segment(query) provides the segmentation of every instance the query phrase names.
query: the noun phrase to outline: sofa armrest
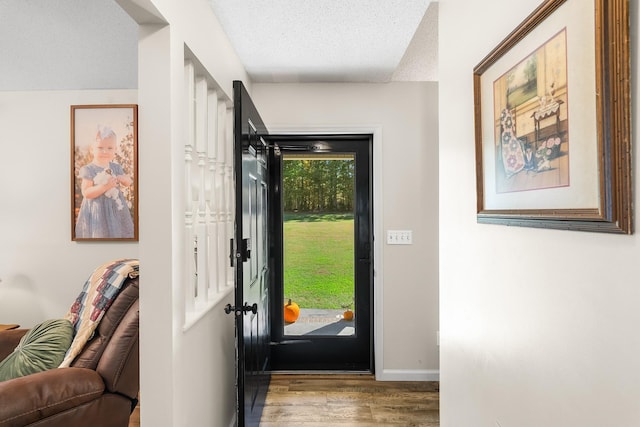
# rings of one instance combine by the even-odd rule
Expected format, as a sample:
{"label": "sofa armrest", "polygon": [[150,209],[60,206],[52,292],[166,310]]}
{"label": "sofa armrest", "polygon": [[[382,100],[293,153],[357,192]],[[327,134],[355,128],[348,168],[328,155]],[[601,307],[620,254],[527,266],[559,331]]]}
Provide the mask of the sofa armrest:
{"label": "sofa armrest", "polygon": [[98,398],[104,393],[104,382],[98,373],[92,370],[83,368],[58,368],[6,381],[0,383],[0,427],[13,427],[24,426]]}
{"label": "sofa armrest", "polygon": [[17,346],[20,340],[26,333],[29,329],[14,329],[12,330],[8,330],[0,331],[0,361],[4,360],[8,355],[12,353]]}

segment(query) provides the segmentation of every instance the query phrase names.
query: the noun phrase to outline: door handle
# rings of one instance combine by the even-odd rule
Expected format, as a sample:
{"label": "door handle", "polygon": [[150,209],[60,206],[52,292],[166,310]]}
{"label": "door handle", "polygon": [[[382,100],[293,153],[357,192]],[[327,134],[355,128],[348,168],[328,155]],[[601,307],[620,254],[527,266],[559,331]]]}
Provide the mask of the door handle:
{"label": "door handle", "polygon": [[257,303],[255,303],[250,306],[245,302],[243,309],[244,314],[248,314],[246,313],[250,311],[254,314],[256,314],[258,310],[258,307]]}
{"label": "door handle", "polygon": [[232,304],[227,304],[224,309],[225,313],[229,314],[233,312],[236,316],[240,316],[249,312],[256,314],[258,309],[257,303],[250,305],[245,302],[243,307],[237,307],[230,305]]}
{"label": "door handle", "polygon": [[241,244],[239,248],[237,253],[235,252],[234,243],[234,239],[230,239],[230,252],[229,250],[230,267],[234,267],[234,261],[236,257],[243,262],[246,262],[251,256],[250,244],[250,239],[246,239],[242,239]]}
{"label": "door handle", "polygon": [[246,262],[247,260],[251,258],[251,249],[250,251],[251,242],[249,238],[245,238],[247,239],[242,239],[241,246],[241,256],[242,262]]}

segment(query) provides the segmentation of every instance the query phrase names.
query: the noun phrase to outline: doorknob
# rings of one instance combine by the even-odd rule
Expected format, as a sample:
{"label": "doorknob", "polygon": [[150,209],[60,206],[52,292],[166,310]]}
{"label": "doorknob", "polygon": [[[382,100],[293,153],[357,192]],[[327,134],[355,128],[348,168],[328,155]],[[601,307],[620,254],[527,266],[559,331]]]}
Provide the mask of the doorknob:
{"label": "doorknob", "polygon": [[227,304],[224,309],[225,313],[229,314],[233,312],[237,316],[251,312],[256,315],[258,308],[257,303],[252,304],[254,305],[249,305],[249,304],[245,302],[244,306],[236,308],[237,307],[230,305],[232,304]]}
{"label": "doorknob", "polygon": [[258,307],[257,303],[255,303],[250,306],[245,302],[243,309],[243,310],[245,314],[250,311],[254,314],[256,314],[258,310]]}

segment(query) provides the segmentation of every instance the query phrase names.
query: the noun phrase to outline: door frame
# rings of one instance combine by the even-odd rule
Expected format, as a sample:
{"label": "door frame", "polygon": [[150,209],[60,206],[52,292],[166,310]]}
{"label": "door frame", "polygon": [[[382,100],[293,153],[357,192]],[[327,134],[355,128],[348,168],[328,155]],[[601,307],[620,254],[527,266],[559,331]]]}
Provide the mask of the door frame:
{"label": "door frame", "polygon": [[373,279],[373,309],[375,313],[373,328],[373,365],[376,380],[394,380],[398,376],[393,372],[384,372],[384,338],[383,334],[384,316],[384,303],[383,262],[384,256],[383,203],[383,183],[382,164],[383,130],[382,126],[365,124],[352,126],[338,125],[285,125],[269,125],[269,133],[275,135],[288,135],[292,136],[299,135],[335,135],[372,134],[373,171],[372,175],[373,211]]}
{"label": "door frame", "polygon": [[[274,196],[271,205],[272,229],[272,252],[279,262],[273,267],[274,279],[271,289],[272,312],[271,335],[274,346],[272,350],[272,369],[301,372],[308,371],[334,371],[375,372],[374,344],[373,263],[374,254],[373,243],[373,151],[373,134],[312,134],[296,135],[271,133],[268,138],[269,144],[278,147],[282,155],[272,165],[269,185]],[[287,153],[315,155],[349,153],[354,155],[355,165],[353,180],[355,195],[353,211],[354,215],[354,242],[353,255],[355,310],[359,314],[354,318],[356,333],[352,336],[324,335],[287,335],[281,328],[284,323],[282,307],[284,284],[284,262],[283,175],[283,159]],[[329,146],[325,148],[312,147],[315,143],[321,145],[326,142]]]}

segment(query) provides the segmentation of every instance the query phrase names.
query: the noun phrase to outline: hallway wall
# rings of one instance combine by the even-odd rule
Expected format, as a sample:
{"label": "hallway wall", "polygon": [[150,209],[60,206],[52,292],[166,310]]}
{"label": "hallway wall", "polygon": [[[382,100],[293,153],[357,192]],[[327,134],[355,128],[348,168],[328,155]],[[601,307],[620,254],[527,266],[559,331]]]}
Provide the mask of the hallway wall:
{"label": "hallway wall", "polygon": [[[476,219],[475,161],[472,70],[520,22],[540,4],[540,0],[491,0],[480,2],[464,0],[441,0],[439,4],[440,100],[440,237],[441,357],[441,427],[600,427],[604,426],[633,427],[640,425],[640,334],[636,331],[640,321],[638,278],[640,274],[640,234],[635,220],[636,235],[628,236],[477,224]],[[638,82],[639,10],[637,1],[631,1],[632,91],[632,129],[637,130],[640,119]],[[634,173],[636,217],[640,174]],[[638,150],[634,149],[634,166],[638,166]],[[638,138],[634,130],[633,145],[637,148]]]}
{"label": "hallway wall", "polygon": [[[380,84],[254,84],[252,98],[271,132],[284,133],[306,129],[321,129],[325,132],[333,132],[337,129],[365,129],[374,134],[374,231],[375,235],[374,258],[376,271],[374,282],[376,337],[380,346],[376,346],[376,374],[379,379],[416,379],[434,380],[438,378],[439,361],[437,341],[438,321],[438,216],[435,201],[437,197],[437,113],[438,85],[432,82],[414,83]],[[390,230],[413,230],[413,246],[386,245],[386,232]]]}

